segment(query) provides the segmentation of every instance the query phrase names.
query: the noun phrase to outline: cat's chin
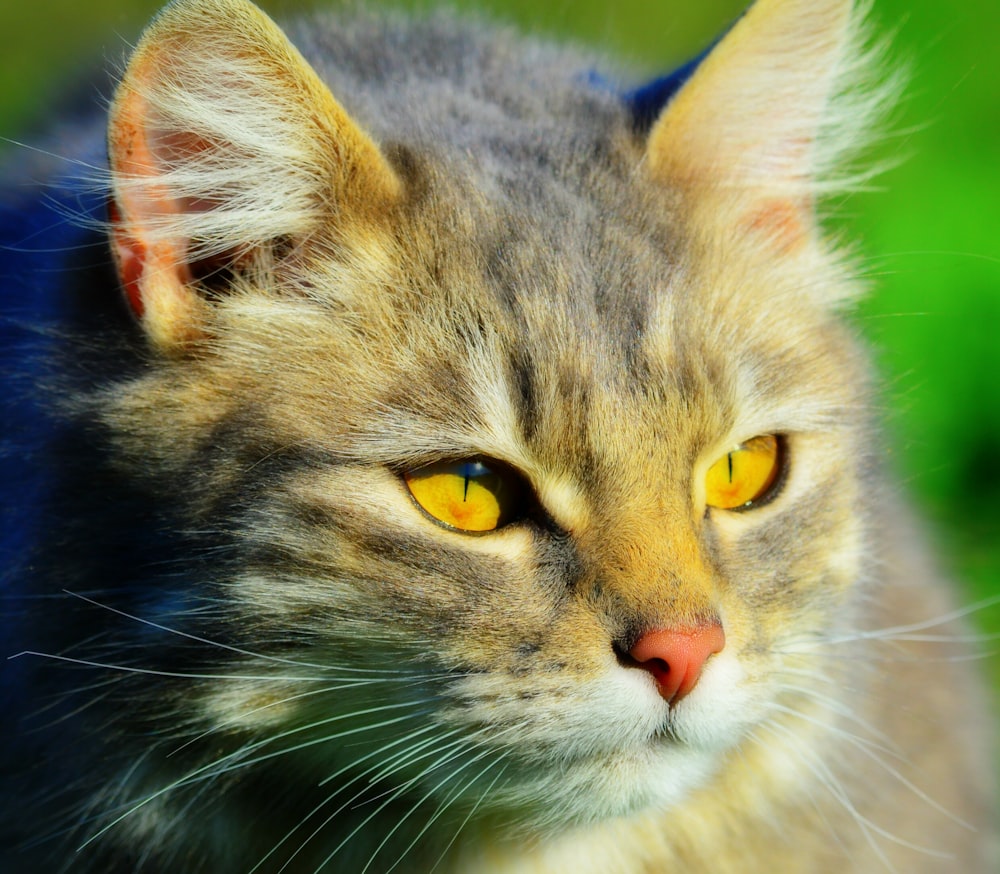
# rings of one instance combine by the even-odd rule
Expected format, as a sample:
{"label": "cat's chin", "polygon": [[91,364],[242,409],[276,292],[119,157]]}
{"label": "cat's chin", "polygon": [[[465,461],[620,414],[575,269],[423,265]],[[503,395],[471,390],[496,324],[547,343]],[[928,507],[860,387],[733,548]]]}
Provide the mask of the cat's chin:
{"label": "cat's chin", "polygon": [[615,682],[639,687],[620,697],[628,703],[620,708],[627,720],[630,714],[637,725],[652,716],[660,722],[653,732],[624,748],[616,755],[600,757],[593,762],[580,762],[575,769],[579,772],[556,791],[562,808],[574,811],[578,821],[630,816],[648,810],[667,810],[680,803],[693,791],[704,785],[724,766],[729,752],[746,736],[749,715],[756,710],[745,686],[740,683],[743,673],[737,658],[729,656],[715,660],[692,694],[666,708],[648,677],[632,672],[615,676]]}
{"label": "cat's chin", "polygon": [[627,750],[615,756],[570,763],[555,763],[549,768],[524,769],[511,775],[511,781],[493,796],[492,802],[528,831],[555,831],[655,810],[666,811],[679,804],[695,790],[706,783],[719,768],[726,757],[722,751],[696,750],[669,743],[652,743],[642,750]]}
{"label": "cat's chin", "polygon": [[[724,767],[729,752],[744,739],[755,712],[754,697],[744,682],[744,672],[736,655],[723,653],[709,665],[697,687],[682,700],[669,705],[658,694],[651,675],[613,665],[604,675],[577,688],[576,694],[529,698],[532,706],[512,712],[516,706],[510,698],[505,708],[492,699],[487,710],[506,725],[499,732],[507,741],[503,779],[492,788],[490,803],[532,828],[560,828],[674,807]],[[489,687],[490,679],[479,675],[470,685]]]}

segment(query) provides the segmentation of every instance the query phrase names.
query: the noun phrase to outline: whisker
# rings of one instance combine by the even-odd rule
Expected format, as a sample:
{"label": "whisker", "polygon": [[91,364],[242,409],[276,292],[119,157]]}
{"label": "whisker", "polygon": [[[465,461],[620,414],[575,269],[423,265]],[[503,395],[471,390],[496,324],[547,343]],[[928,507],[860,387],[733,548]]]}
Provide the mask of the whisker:
{"label": "whisker", "polygon": [[872,832],[879,833],[880,829],[861,815],[836,777],[826,766],[822,759],[813,751],[803,749],[796,734],[773,722],[759,726],[761,730],[783,738],[790,749],[795,752],[797,758],[816,778],[819,785],[828,791],[859,827],[868,845],[886,868],[891,871],[896,870],[874,839]]}
{"label": "whisker", "polygon": [[912,843],[879,826],[859,811],[840,782],[830,769],[825,760],[813,750],[804,746],[799,736],[787,726],[771,721],[760,726],[760,729],[769,731],[784,738],[788,748],[795,750],[799,759],[840,804],[860,828],[872,850],[889,870],[896,870],[875,840],[876,835],[890,842],[929,856],[944,859],[952,859],[952,855]]}
{"label": "whisker", "polygon": [[[868,744],[882,752],[895,757],[902,757],[893,742],[892,738],[863,718],[851,707],[838,699],[817,692],[811,688],[787,684],[783,684],[782,688],[791,691],[815,701],[821,704],[836,715],[857,725],[879,739],[879,741],[864,741]],[[775,710],[806,718],[805,714],[776,702],[772,706]],[[815,720],[811,720],[822,727],[827,727],[825,723]]]}
{"label": "whisker", "polygon": [[[317,870],[321,870],[373,817],[433,771],[458,757],[466,750],[474,746],[475,739],[488,732],[489,728],[483,728],[467,736],[427,751],[427,747],[460,733],[460,729],[454,729],[442,735],[429,738],[415,747],[401,752],[386,763],[378,762],[371,768],[356,776],[326,799],[326,804],[343,790],[367,776],[367,784],[331,812],[305,839],[279,870],[283,871],[287,866],[321,830],[346,809],[363,796],[368,787],[386,780],[413,764],[434,755],[438,756],[435,762],[399,785],[369,799],[367,803],[373,803],[381,799],[385,800],[347,836],[342,841],[321,864]],[[499,734],[503,734],[517,727],[512,726]],[[484,750],[475,760],[489,753]],[[343,772],[356,764],[337,772]],[[322,782],[331,781],[332,776]],[[444,755],[440,754],[446,751],[451,751]]]}
{"label": "whisker", "polygon": [[[490,797],[496,784],[504,775],[510,763],[508,761],[483,792],[480,793],[476,801],[465,817],[459,825],[439,856],[431,867],[429,874],[433,873],[446,857],[448,853],[459,837],[461,833],[479,808],[485,798]],[[400,858],[389,870],[394,869],[410,850],[419,840],[433,822],[433,819],[404,851]],[[474,778],[467,786],[473,785],[493,765],[490,765]],[[501,761],[510,754],[505,753],[496,760],[496,763]]]}
{"label": "whisker", "polygon": [[109,177],[109,171],[107,165],[97,164],[92,164],[81,159],[70,158],[66,155],[55,152],[27,143],[4,136],[0,136],[0,142],[46,157],[55,159],[72,167],[86,170],[96,178]]}
{"label": "whisker", "polygon": [[[7,657],[11,659],[26,657],[35,657],[77,665],[124,673],[173,678],[203,680],[224,680],[282,682],[330,682],[330,677],[312,677],[299,675],[235,674],[202,673],[171,671],[111,663],[31,650],[25,650]],[[391,677],[372,677],[341,679],[335,689],[343,689],[382,683],[399,682]],[[296,664],[292,661],[283,660],[288,664]]]}
{"label": "whisker", "polygon": [[314,668],[323,671],[332,669],[369,674],[380,673],[398,676],[398,669],[363,669],[300,661],[261,653],[205,638],[140,617],[96,600],[82,594],[64,590],[66,594],[99,608],[149,627],[180,637],[218,649],[232,652],[256,659],[299,667]]}
{"label": "whisker", "polygon": [[[314,874],[319,874],[341,849],[373,819],[377,816],[390,804],[402,795],[413,785],[438,767],[455,757],[458,753],[453,753],[446,757],[441,757],[431,765],[415,776],[406,781],[387,794],[384,801],[378,806],[341,840],[314,870]],[[467,741],[463,740],[452,746],[459,745],[461,750],[467,748],[472,745]]]}
{"label": "whisker", "polygon": [[[379,764],[356,775],[353,779],[338,787],[305,815],[255,864],[248,874],[253,874],[291,838],[307,822],[341,792],[375,770]],[[353,761],[319,783],[320,787],[371,758],[379,757],[380,761],[384,759],[388,750],[395,746],[409,742],[423,734],[436,730],[437,726],[429,724],[382,746]],[[286,862],[285,866],[332,820],[332,816],[324,820],[302,843],[292,854]],[[423,748],[426,744],[435,742],[438,738],[435,737],[421,743],[417,748]]]}
{"label": "whisker", "polygon": [[[315,738],[248,760],[238,762],[235,767],[241,768],[332,741],[382,728],[412,719],[416,716],[430,714],[430,710],[424,710],[376,723],[363,725]],[[297,727],[261,741],[254,745],[252,749],[258,749],[279,739],[312,730],[321,725],[381,710],[396,709],[402,705],[394,704],[316,721],[308,725]],[[219,771],[209,774],[207,778],[214,778],[234,769],[228,766]],[[426,702],[414,702],[411,706],[415,706]]]}
{"label": "whisker", "polygon": [[1000,594],[998,594],[939,616],[913,623],[872,630],[862,630],[849,634],[824,638],[822,642],[834,644],[855,642],[861,640],[905,640],[923,642],[942,642],[977,643],[1000,640],[1000,634],[978,635],[933,635],[908,637],[923,631],[961,619],[995,606],[1000,605]]}
{"label": "whisker", "polygon": [[[375,765],[356,775],[350,780],[335,789],[314,812],[328,804],[345,790],[368,777],[366,784],[357,792],[324,818],[299,845],[278,871],[283,871],[327,825],[365,793],[370,786],[377,781],[371,775],[387,763],[379,760]],[[419,753],[442,739],[458,733],[457,729],[442,736],[432,736],[409,748],[397,753],[389,760],[395,766],[389,773],[394,773],[406,766],[408,762],[424,758]],[[343,767],[337,773],[342,774],[373,755],[374,753]],[[328,777],[318,785],[326,785],[333,777]],[[288,836],[298,829],[298,825]]]}
{"label": "whisker", "polygon": [[116,825],[150,803],[177,789],[200,781],[214,779],[237,768],[242,768],[313,746],[354,734],[380,728],[413,718],[412,713],[373,725],[362,726],[317,738],[250,759],[240,758],[278,740],[309,730],[314,730],[317,726],[386,710],[396,709],[401,705],[393,704],[326,718],[305,726],[300,726],[253,743],[247,744],[237,750],[198,768],[158,789],[130,807],[87,839],[78,849],[82,849],[92,843]]}
{"label": "whisker", "polygon": [[[449,773],[435,785],[426,791],[421,798],[413,803],[407,813],[397,819],[393,826],[384,836],[382,840],[371,854],[370,858],[363,868],[360,874],[366,874],[377,855],[399,829],[419,808],[423,804],[436,795],[441,788],[451,781],[464,770],[482,759],[492,754],[493,750],[483,750],[476,756],[465,762],[456,770]],[[421,834],[447,809],[453,799],[458,797],[471,782],[455,790],[440,804],[425,826]],[[400,860],[396,861],[392,867],[396,867]],[[493,766],[496,760],[489,767]]]}
{"label": "whisker", "polygon": [[[353,768],[359,762],[364,761],[375,754],[371,753],[329,775],[317,785],[322,786],[326,785]],[[400,759],[395,759],[388,762],[380,762],[364,772],[355,779],[368,775],[387,765],[391,765]],[[454,736],[461,731],[456,728],[435,737],[431,742],[438,741]],[[396,772],[391,769],[372,778],[369,782],[373,783]],[[423,749],[425,743],[420,746],[406,751],[411,754]],[[426,731],[440,727],[432,724],[426,727]]]}
{"label": "whisker", "polygon": [[[828,814],[826,807],[817,796],[817,786],[810,781],[802,781],[802,786],[809,800],[811,808],[826,827],[827,831],[831,838],[844,853],[847,858],[853,858],[853,853],[850,846],[846,843]],[[748,737],[752,739],[761,747],[774,748],[773,743],[769,743],[762,738],[757,730],[749,730]],[[858,869],[856,861],[853,868]],[[783,744],[782,750],[786,750]]]}
{"label": "whisker", "polygon": [[[242,724],[248,717],[273,707],[280,707],[292,702],[369,684],[361,680],[306,691],[290,695],[283,698],[240,713],[239,715],[217,723],[170,752],[168,756],[174,755],[191,745],[214,733],[230,727]],[[377,683],[388,682],[380,678],[369,682]]]}
{"label": "whisker", "polygon": [[[880,757],[877,753],[884,752],[905,762],[904,757],[899,754],[840,729],[834,729],[836,735],[874,762],[931,807],[957,824],[972,832],[976,831],[973,826],[941,805],[909,780],[896,768]],[[781,705],[775,704],[773,709],[793,717],[830,730],[830,726],[820,720]]]}

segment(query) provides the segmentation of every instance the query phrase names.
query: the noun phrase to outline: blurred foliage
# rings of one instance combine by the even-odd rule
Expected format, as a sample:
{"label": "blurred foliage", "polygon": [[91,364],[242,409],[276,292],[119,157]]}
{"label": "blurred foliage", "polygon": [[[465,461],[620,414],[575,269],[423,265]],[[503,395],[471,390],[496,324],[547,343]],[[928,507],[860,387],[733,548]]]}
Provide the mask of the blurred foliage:
{"label": "blurred foliage", "polygon": [[[910,85],[874,157],[893,166],[877,179],[878,190],[855,195],[837,205],[835,225],[860,243],[873,291],[857,313],[858,323],[872,341],[883,376],[893,462],[911,492],[937,524],[944,555],[968,586],[968,599],[975,601],[1000,593],[1000,225],[1000,17],[995,0],[967,0],[959,5],[930,0],[873,0],[876,31],[893,35],[889,63],[901,63],[911,71]],[[0,134],[15,139],[25,126],[44,117],[55,90],[87,62],[118,66],[141,26],[160,4],[155,0],[37,0],[34,4],[4,3],[0,13]],[[740,12],[742,0],[671,0],[653,4],[645,0],[454,0],[453,6],[475,8],[530,29],[590,42],[635,62],[638,70],[654,73],[698,51]],[[977,617],[989,631],[1000,632],[1000,606],[978,612]],[[277,18],[302,3],[262,2]],[[398,5],[427,6],[426,0],[395,0]]]}

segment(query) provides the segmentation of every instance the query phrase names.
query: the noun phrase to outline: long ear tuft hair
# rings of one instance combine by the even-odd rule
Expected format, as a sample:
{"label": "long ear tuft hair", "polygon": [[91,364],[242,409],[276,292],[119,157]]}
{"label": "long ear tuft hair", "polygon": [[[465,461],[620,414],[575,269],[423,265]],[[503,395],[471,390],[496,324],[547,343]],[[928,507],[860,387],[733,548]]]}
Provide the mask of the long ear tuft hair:
{"label": "long ear tuft hair", "polygon": [[758,0],[702,61],[660,116],[650,134],[648,157],[652,173],[684,187],[694,186],[702,197],[711,189],[746,192],[811,207],[819,197],[864,186],[881,167],[859,170],[855,159],[871,144],[889,107],[893,106],[906,78],[899,69],[885,73],[886,42],[871,42],[865,23],[869,2],[856,5],[849,0]]}
{"label": "long ear tuft hair", "polygon": [[400,182],[374,143],[348,116],[304,59],[275,24],[247,0],[178,0],[165,8],[147,30],[132,57],[112,105],[109,130],[112,200],[112,235],[121,275],[131,304],[159,345],[196,335],[203,308],[191,290],[199,262],[224,256],[231,264],[274,241],[301,243],[316,234],[334,235],[363,232],[364,225],[379,220],[400,194]]}

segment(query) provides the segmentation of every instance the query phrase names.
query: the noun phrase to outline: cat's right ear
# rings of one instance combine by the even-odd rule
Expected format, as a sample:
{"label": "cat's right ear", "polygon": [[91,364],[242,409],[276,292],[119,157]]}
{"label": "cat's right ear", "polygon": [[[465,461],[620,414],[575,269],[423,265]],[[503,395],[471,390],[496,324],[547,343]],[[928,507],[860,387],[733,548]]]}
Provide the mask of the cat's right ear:
{"label": "cat's right ear", "polygon": [[382,219],[401,194],[399,180],[377,147],[341,107],[302,56],[268,17],[246,0],[178,0],[166,7],[148,28],[130,60],[111,109],[109,137],[112,195],[110,209],[112,243],[127,298],[155,347],[168,352],[206,334],[211,306],[199,290],[199,280],[207,272],[242,263],[276,242],[295,247],[317,233],[362,234]]}

